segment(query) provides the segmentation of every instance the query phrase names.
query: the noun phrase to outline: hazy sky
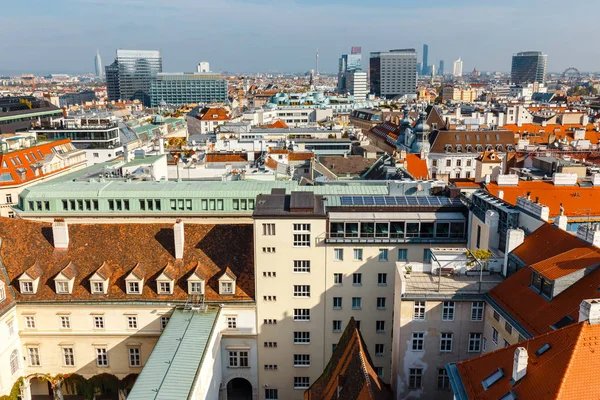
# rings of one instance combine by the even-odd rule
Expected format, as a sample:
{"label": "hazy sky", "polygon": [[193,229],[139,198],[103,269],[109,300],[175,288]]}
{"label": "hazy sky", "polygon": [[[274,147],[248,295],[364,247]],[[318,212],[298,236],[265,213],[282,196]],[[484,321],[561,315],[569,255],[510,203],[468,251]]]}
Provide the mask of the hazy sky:
{"label": "hazy sky", "polygon": [[512,53],[525,50],[539,50],[548,54],[548,71],[559,71],[574,65],[581,71],[600,71],[600,54],[597,50],[597,30],[598,0],[509,0],[497,1],[483,0],[143,0],[1,0],[0,11],[0,57],[0,72],[72,73],[94,71],[93,58],[98,47],[105,66],[113,61],[116,48],[162,50],[164,71],[193,71],[198,61],[209,60],[214,71],[305,71],[315,67],[315,48],[319,48],[321,72],[335,72],[340,54],[349,52],[351,45],[362,46],[363,66],[368,64],[368,52],[413,47],[417,49],[420,61],[423,42],[429,44],[429,63],[437,63],[444,58],[447,72],[452,69],[452,60],[463,57],[465,73],[473,69],[509,71]]}

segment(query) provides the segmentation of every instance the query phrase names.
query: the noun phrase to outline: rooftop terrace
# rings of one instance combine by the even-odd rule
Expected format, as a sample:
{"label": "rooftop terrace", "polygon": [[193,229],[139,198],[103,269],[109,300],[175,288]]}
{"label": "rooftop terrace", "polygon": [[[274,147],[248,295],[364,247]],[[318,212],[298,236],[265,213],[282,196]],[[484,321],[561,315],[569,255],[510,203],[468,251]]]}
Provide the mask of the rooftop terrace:
{"label": "rooftop terrace", "polygon": [[500,275],[474,276],[459,275],[441,276],[428,273],[411,273],[408,280],[402,272],[401,276],[402,292],[403,297],[445,298],[457,296],[485,294],[504,280]]}

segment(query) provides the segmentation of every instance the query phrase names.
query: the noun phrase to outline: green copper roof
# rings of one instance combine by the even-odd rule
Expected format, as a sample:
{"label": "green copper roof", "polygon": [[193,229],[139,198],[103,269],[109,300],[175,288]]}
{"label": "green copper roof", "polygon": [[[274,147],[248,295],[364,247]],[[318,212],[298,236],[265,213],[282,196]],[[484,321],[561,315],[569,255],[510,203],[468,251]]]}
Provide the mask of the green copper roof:
{"label": "green copper roof", "polygon": [[186,312],[182,310],[175,310],[152,352],[129,395],[127,396],[128,400],[187,400],[194,386],[196,375],[202,364],[207,346],[211,336],[215,322],[219,314],[219,308],[209,308],[206,313]]}
{"label": "green copper roof", "polygon": [[56,110],[37,112],[26,113],[22,113],[17,115],[5,116],[0,116],[0,121],[6,121],[24,118],[29,118],[41,116],[52,115],[62,114],[62,110],[60,109],[56,109]]}

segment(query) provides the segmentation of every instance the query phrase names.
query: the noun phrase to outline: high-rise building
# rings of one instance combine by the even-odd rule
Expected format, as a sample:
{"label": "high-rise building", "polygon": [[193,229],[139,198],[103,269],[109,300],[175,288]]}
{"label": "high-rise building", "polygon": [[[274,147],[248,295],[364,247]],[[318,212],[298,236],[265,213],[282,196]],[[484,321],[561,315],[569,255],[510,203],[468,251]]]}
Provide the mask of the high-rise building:
{"label": "high-rise building", "polygon": [[423,50],[422,69],[422,75],[428,75],[430,71],[429,72],[428,59],[428,46],[429,45],[425,44],[423,46]]}
{"label": "high-rise building", "polygon": [[438,74],[442,76],[445,74],[445,69],[444,60],[440,60],[439,65]]}
{"label": "high-rise building", "polygon": [[371,91],[377,95],[382,97],[391,98],[408,94],[415,94],[416,90],[417,70],[417,54],[415,49],[398,49],[385,52],[374,52],[370,54],[370,81]]}
{"label": "high-rise building", "polygon": [[118,49],[116,58],[113,64],[106,67],[108,100],[129,100],[136,99],[141,101],[145,106],[150,106],[150,98],[149,94],[151,82],[158,73],[162,71],[162,57],[160,51],[150,50],[126,50]]}
{"label": "high-rise building", "polygon": [[228,97],[228,88],[227,81],[221,78],[219,73],[196,72],[198,73],[158,73],[151,83],[150,90],[150,105],[154,107],[158,106],[163,102],[170,105],[195,104],[200,103],[226,102]]}
{"label": "high-rise building", "polygon": [[351,54],[344,54],[340,57],[339,61],[338,76],[338,93],[344,93],[348,91],[346,80],[347,80],[346,74],[351,73],[362,70],[362,62],[361,47],[357,46],[351,47]]}
{"label": "high-rise building", "polygon": [[100,55],[99,50],[97,50],[97,53],[94,59],[95,65],[95,75],[100,78],[103,78],[104,76],[104,72],[102,66],[101,56]]}
{"label": "high-rise building", "polygon": [[364,101],[369,91],[368,86],[367,72],[357,71],[352,72],[348,72],[344,74],[346,87],[346,91],[353,96],[355,101]]}
{"label": "high-rise building", "polygon": [[520,52],[512,56],[511,80],[513,84],[532,83],[545,83],[547,63],[547,56],[541,52],[537,51],[527,51],[525,52]]}
{"label": "high-rise building", "polygon": [[455,61],[454,60],[453,73],[454,77],[462,77],[463,63],[463,62],[459,56],[459,59]]}
{"label": "high-rise building", "polygon": [[199,63],[197,67],[197,72],[203,73],[208,72],[210,72],[210,67],[209,62],[203,61]]}

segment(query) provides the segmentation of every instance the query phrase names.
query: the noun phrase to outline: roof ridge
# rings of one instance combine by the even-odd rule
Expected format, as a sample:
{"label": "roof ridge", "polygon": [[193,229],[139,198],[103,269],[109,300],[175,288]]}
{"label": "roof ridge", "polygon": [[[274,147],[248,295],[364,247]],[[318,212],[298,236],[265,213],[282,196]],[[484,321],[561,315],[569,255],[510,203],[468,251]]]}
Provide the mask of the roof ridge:
{"label": "roof ridge", "polygon": [[560,383],[558,389],[557,398],[561,397],[560,395],[563,389],[568,376],[571,370],[572,366],[572,362],[577,350],[581,338],[584,332],[586,327],[588,326],[589,322],[585,321],[577,325],[580,325],[580,331],[575,342],[572,352],[569,358],[565,372],[564,372]]}
{"label": "roof ridge", "polygon": [[373,389],[371,383],[371,376],[368,370],[368,364],[364,358],[364,352],[365,350],[363,346],[362,339],[359,329],[355,325],[354,329],[357,336],[358,343],[359,349],[359,354],[361,365],[361,372],[363,372],[364,378],[371,397],[371,398],[375,399]]}

